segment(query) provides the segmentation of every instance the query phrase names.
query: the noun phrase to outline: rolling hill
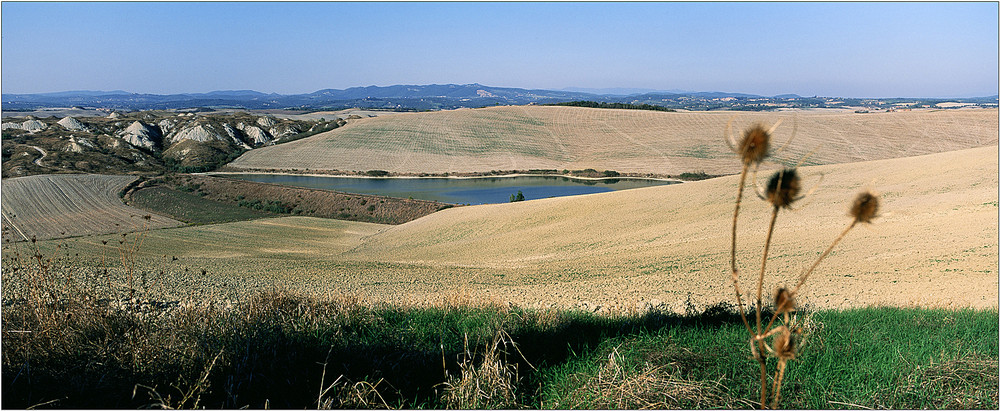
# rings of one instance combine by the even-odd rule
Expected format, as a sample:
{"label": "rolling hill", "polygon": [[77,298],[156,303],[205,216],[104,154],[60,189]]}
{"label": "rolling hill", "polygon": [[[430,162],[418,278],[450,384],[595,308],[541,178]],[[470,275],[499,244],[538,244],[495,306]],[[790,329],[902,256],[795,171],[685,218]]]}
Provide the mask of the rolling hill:
{"label": "rolling hill", "polygon": [[[150,267],[168,270],[182,295],[188,288],[211,298],[239,299],[256,291],[284,287],[348,294],[371,301],[434,302],[462,297],[534,307],[577,307],[628,310],[663,304],[669,309],[682,310],[687,300],[699,307],[733,299],[728,276],[729,233],[737,176],[688,183],[591,195],[447,209],[399,226],[294,217],[151,231],[141,252]],[[914,157],[801,168],[807,188],[824,176],[818,191],[798,210],[780,214],[769,263],[769,277],[783,280],[766,284],[767,290],[790,283],[850,222],[845,212],[856,193],[867,186],[882,194],[882,214],[872,225],[855,228],[822,264],[806,285],[801,301],[817,309],[859,306],[996,307],[998,297],[997,236],[998,184],[997,145]],[[750,273],[758,262],[769,207],[748,193],[739,227],[740,265]],[[68,250],[95,260],[101,254],[101,237],[73,239]],[[178,256],[178,261],[163,263],[162,255]]]}
{"label": "rolling hill", "polygon": [[859,114],[841,111],[827,112],[812,111],[761,113],[707,112],[666,112],[539,106],[508,106],[425,113],[408,113],[364,119],[332,131],[282,145],[251,150],[229,164],[234,168],[362,171],[376,169],[402,173],[488,172],[492,170],[565,169],[605,169],[631,173],[674,174],[702,171],[711,174],[737,173],[739,165],[732,161],[722,136],[731,118],[737,131],[756,121],[769,122],[783,121],[775,136],[782,143],[794,132],[794,143],[779,158],[794,165],[810,151],[817,151],[806,164],[832,164],[914,156],[997,144],[998,126],[997,109],[923,111]]}
{"label": "rolling hill", "polygon": [[[588,300],[596,304],[634,304],[651,297],[679,302],[689,293],[696,302],[712,302],[732,298],[727,275],[731,220],[737,176],[689,183],[584,196],[451,209],[375,234],[342,258],[430,266],[477,273],[474,277],[453,280],[473,282],[483,295],[520,296],[534,303]],[[882,193],[882,216],[872,225],[854,229],[807,283],[806,303],[831,308],[860,305],[995,306],[997,299],[997,146],[916,157],[804,168],[805,184],[811,186],[824,174],[821,187],[801,210],[780,214],[768,267],[786,280],[765,285],[768,291],[789,283],[818,256],[849,222],[846,213],[855,194],[867,186]],[[750,197],[743,210],[739,234],[742,266],[747,273],[758,263],[770,209],[762,202]]]}

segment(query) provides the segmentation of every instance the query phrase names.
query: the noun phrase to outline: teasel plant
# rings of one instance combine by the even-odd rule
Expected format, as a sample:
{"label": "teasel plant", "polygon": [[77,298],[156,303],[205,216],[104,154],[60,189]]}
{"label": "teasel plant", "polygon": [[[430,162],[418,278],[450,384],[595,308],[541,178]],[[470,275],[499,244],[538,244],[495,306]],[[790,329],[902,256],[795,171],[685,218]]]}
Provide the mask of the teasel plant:
{"label": "teasel plant", "polygon": [[[772,408],[778,408],[780,400],[780,391],[788,361],[795,359],[802,340],[803,329],[802,322],[796,314],[796,297],[808,278],[820,263],[847,234],[855,225],[871,223],[879,213],[879,198],[872,190],[865,190],[855,197],[849,211],[851,222],[819,257],[801,274],[793,287],[782,287],[775,291],[771,318],[765,324],[763,316],[763,285],[770,246],[778,214],[783,209],[795,210],[793,205],[813,193],[819,184],[803,194],[802,183],[797,168],[811,153],[806,155],[795,167],[784,167],[772,175],[763,189],[757,185],[756,176],[759,166],[768,158],[782,151],[791,141],[795,133],[794,126],[789,140],[774,153],[770,153],[772,135],[781,121],[770,127],[759,123],[746,128],[739,139],[733,137],[731,120],[726,129],[726,141],[742,162],[742,166],[733,216],[731,250],[731,276],[739,313],[750,337],[749,342],[752,357],[758,362],[760,369],[760,408],[767,408],[769,396]],[[752,179],[759,198],[771,205],[771,216],[766,234],[757,283],[754,308],[755,315],[753,325],[747,317],[744,291],[740,287],[740,270],[736,262],[737,239],[737,224],[743,195],[748,177]],[[768,363],[771,358],[777,359],[777,363],[770,387],[768,383]],[[783,319],[779,325],[774,324],[779,316]]]}

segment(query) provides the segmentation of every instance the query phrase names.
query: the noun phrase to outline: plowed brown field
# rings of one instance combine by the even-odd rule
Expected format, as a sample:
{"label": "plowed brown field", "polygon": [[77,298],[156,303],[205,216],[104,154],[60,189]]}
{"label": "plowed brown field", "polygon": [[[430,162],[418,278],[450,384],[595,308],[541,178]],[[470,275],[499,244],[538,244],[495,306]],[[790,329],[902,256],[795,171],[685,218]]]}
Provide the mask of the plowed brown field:
{"label": "plowed brown field", "polygon": [[[131,176],[94,175],[40,175],[2,180],[2,198],[3,224],[11,228],[13,238],[17,240],[33,238],[43,239],[85,235],[135,231],[145,228],[158,228],[180,226],[181,222],[124,205],[118,196],[118,192],[138,177]],[[143,219],[143,215],[151,215],[149,222]]]}
{"label": "plowed brown field", "polygon": [[998,110],[932,110],[865,114],[815,111],[764,113],[702,112],[667,112],[539,106],[510,106],[425,113],[410,113],[355,120],[344,127],[298,141],[249,151],[231,164],[236,168],[362,171],[375,169],[409,173],[485,172],[493,170],[561,169],[606,169],[624,172],[671,174],[702,171],[711,174],[739,173],[738,164],[732,160],[722,137],[728,121],[732,120],[737,131],[756,121],[771,123],[782,120],[776,138],[782,142],[795,131],[795,142],[780,158],[793,164],[810,151],[817,149],[808,164],[831,164],[905,157],[998,144]]}

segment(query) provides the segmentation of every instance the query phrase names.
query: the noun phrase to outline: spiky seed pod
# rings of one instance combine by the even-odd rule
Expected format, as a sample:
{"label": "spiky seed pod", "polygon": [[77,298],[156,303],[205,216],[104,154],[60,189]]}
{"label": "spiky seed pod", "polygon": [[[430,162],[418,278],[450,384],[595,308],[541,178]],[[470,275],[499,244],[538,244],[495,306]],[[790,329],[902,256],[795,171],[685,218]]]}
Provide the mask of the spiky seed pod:
{"label": "spiky seed pod", "polygon": [[879,207],[879,200],[877,195],[869,191],[866,191],[859,194],[855,199],[850,210],[850,214],[856,221],[864,223],[870,223],[873,218],[876,217]]}
{"label": "spiky seed pod", "polygon": [[761,162],[767,155],[769,148],[770,135],[767,129],[761,124],[756,124],[744,131],[743,136],[739,143],[739,154],[744,164],[749,165]]}
{"label": "spiky seed pod", "polygon": [[767,186],[766,197],[767,201],[777,207],[788,207],[796,200],[798,195],[801,190],[801,181],[797,174],[796,169],[792,168],[790,169],[784,169],[775,173],[770,179]]}
{"label": "spiky seed pod", "polygon": [[795,358],[795,339],[790,330],[784,326],[780,326],[779,331],[775,337],[772,346],[774,353],[778,358],[787,360]]}
{"label": "spiky seed pod", "polygon": [[796,311],[794,299],[790,291],[785,288],[780,288],[777,292],[775,296],[775,308],[778,314],[789,312]]}

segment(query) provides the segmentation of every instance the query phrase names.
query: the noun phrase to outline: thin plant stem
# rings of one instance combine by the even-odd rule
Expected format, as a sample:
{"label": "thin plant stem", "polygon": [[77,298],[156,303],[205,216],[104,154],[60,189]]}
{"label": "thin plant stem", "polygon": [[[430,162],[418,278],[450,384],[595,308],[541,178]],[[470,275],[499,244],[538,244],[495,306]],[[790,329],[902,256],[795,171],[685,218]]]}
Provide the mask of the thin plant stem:
{"label": "thin plant stem", "polygon": [[752,329],[746,317],[740,288],[738,279],[739,275],[739,271],[736,265],[736,246],[737,224],[738,216],[746,180],[747,172],[750,164],[744,163],[738,187],[738,193],[733,217],[732,232],[731,257],[731,261],[732,279],[738,305],[739,312],[742,320],[749,334],[753,335]]}
{"label": "thin plant stem", "polygon": [[[766,409],[766,398],[767,394],[766,387],[767,389],[766,379],[766,362],[762,352],[758,356],[758,361],[760,365],[761,369],[761,379],[760,383],[761,387],[761,398],[760,402],[761,406],[761,409]],[[757,341],[761,349],[763,349],[763,341]]]}
{"label": "thin plant stem", "polygon": [[771,390],[774,392],[774,396],[772,408],[777,410],[780,399],[780,391],[787,362],[783,359],[779,359],[774,386]]}
{"label": "thin plant stem", "polygon": [[738,186],[738,190],[735,207],[733,218],[732,233],[731,256],[731,268],[733,272],[738,272],[735,260],[736,245],[737,221],[745,184],[747,172],[749,167],[748,164],[744,164],[742,169],[740,181]]}
{"label": "thin plant stem", "polygon": [[[774,206],[765,242],[757,290],[756,318],[757,336],[762,334],[761,324],[762,322],[761,314],[762,304],[762,291],[764,274],[766,269],[766,262],[769,249],[776,220],[780,207]],[[761,367],[761,409],[766,408],[767,380],[766,361],[763,356],[765,342],[761,339],[757,341],[759,354],[758,361]]]}
{"label": "thin plant stem", "polygon": [[792,292],[793,297],[795,294],[818,265],[847,234],[858,222],[856,218],[831,244],[814,263],[800,278]]}
{"label": "thin plant stem", "polygon": [[[790,294],[796,296],[797,292],[804,283],[808,277],[818,265],[858,222],[856,218],[831,244],[817,259],[812,265],[800,278],[798,282]],[[776,319],[778,312],[775,312],[765,328],[770,329]]]}
{"label": "thin plant stem", "polygon": [[756,316],[757,334],[760,335],[762,331],[761,326],[762,291],[763,287],[763,282],[767,258],[776,220],[780,208],[778,206],[774,206],[765,242],[760,271],[756,295],[757,299],[756,312]]}

